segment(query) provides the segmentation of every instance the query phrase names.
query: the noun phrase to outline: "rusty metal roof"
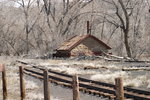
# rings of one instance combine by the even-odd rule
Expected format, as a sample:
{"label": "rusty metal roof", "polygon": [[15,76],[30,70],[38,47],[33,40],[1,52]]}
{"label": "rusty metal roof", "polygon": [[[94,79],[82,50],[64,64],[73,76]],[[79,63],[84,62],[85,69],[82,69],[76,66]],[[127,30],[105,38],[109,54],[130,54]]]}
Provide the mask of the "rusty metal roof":
{"label": "rusty metal roof", "polygon": [[111,47],[110,47],[106,44],[94,36],[89,34],[85,35],[83,35],[75,36],[64,42],[57,50],[66,50],[70,51],[71,50],[78,45],[85,39],[90,37],[97,41],[102,45],[106,47],[107,49],[111,49]]}

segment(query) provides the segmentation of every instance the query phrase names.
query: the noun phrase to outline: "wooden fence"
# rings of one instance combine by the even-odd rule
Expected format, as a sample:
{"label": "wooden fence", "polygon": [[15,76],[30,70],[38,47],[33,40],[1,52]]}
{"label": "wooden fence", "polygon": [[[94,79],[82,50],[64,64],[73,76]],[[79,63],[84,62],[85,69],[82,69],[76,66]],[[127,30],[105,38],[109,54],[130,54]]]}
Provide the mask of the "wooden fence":
{"label": "wooden fence", "polygon": [[[50,85],[48,73],[47,69],[46,69],[44,70],[43,71],[43,77],[44,87],[43,85],[44,91],[44,100],[50,100],[50,87],[49,87]],[[116,89],[116,100],[124,100],[124,95],[123,82],[121,77],[115,79]],[[19,66],[19,70],[20,82],[20,96],[21,100],[25,100],[26,96],[26,92],[24,79],[24,75],[23,70],[25,69],[21,66]],[[79,86],[79,82],[77,74],[76,76],[75,74],[72,78],[72,82],[73,96],[73,100],[80,100]],[[6,72],[4,64],[0,64],[0,72],[2,72],[2,81],[3,85],[2,83],[3,87],[2,85],[3,89],[3,100],[7,99],[7,85],[6,76]]]}

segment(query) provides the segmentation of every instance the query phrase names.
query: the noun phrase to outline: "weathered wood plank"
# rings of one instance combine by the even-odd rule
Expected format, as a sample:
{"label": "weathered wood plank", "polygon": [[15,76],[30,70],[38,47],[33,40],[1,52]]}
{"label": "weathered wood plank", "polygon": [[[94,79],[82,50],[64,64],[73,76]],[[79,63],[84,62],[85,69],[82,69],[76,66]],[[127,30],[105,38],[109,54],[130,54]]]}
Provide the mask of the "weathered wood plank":
{"label": "weathered wood plank", "polygon": [[20,80],[20,92],[21,100],[24,100],[25,98],[25,91],[26,93],[25,89],[24,76],[23,71],[23,67],[21,66],[19,66],[19,70]]}
{"label": "weathered wood plank", "polygon": [[80,100],[79,89],[79,85],[78,76],[76,75],[74,75],[72,79],[73,83],[72,85],[73,89],[73,100]]}
{"label": "weathered wood plank", "polygon": [[46,69],[42,72],[44,72],[44,100],[50,100],[50,93],[49,84],[49,80],[48,71]]}
{"label": "weathered wood plank", "polygon": [[119,77],[115,79],[116,89],[116,100],[124,100],[124,94],[123,81],[121,77]]}
{"label": "weathered wood plank", "polygon": [[3,100],[7,99],[7,85],[6,74],[5,65],[3,64],[0,65],[2,73],[2,77],[3,89]]}

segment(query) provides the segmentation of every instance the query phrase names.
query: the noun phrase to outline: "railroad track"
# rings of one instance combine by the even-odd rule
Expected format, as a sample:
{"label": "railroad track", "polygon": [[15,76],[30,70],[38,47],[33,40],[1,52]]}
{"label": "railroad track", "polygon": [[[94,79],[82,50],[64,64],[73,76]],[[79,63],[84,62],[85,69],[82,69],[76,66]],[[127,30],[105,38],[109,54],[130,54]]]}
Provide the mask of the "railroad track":
{"label": "railroad track", "polygon": [[[87,79],[79,77],[79,86],[80,91],[84,91],[83,92],[91,94],[96,95],[107,97],[111,99],[115,99],[115,85],[103,82],[100,82]],[[49,74],[49,81],[51,81],[51,82],[56,84],[61,85],[72,88],[72,75],[70,75],[66,74],[51,70],[48,70]],[[150,100],[150,91],[141,90],[128,87],[124,87],[124,94],[125,98],[130,98],[134,100]],[[44,66],[42,66],[32,65],[26,62],[21,61],[17,61],[17,62],[22,64],[26,66],[27,65],[31,67],[24,67],[24,73],[25,73],[34,77],[41,79],[43,79],[43,74]]]}

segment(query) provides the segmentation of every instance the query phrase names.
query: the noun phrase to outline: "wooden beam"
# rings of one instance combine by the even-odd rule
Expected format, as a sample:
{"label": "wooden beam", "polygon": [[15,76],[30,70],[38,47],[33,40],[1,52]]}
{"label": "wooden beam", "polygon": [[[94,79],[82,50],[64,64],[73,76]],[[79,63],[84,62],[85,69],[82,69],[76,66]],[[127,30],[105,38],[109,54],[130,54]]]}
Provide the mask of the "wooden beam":
{"label": "wooden beam", "polygon": [[116,91],[116,100],[124,100],[124,94],[123,81],[121,77],[119,77],[115,79]]}
{"label": "wooden beam", "polygon": [[50,100],[50,93],[49,84],[50,82],[49,81],[48,72],[45,68],[44,73],[44,100]]}
{"label": "wooden beam", "polygon": [[23,67],[21,66],[19,66],[19,70],[20,78],[20,92],[21,100],[24,100],[25,98],[25,85],[23,75],[24,77],[23,71]]}
{"label": "wooden beam", "polygon": [[73,85],[72,83],[73,89],[73,100],[80,100],[79,89],[79,84],[78,77],[79,76],[75,75],[73,77]]}
{"label": "wooden beam", "polygon": [[4,64],[2,64],[0,65],[2,73],[2,77],[3,89],[3,100],[7,99],[7,85],[6,76],[6,72]]}

